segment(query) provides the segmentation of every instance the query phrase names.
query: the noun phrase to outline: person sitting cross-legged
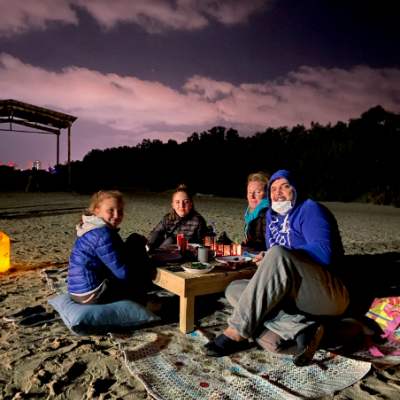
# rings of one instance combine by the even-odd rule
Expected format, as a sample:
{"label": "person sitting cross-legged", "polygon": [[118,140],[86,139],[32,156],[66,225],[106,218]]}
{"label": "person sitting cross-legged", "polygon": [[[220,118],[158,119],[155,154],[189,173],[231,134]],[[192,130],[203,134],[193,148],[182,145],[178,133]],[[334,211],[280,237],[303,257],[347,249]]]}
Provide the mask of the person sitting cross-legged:
{"label": "person sitting cross-legged", "polygon": [[257,271],[250,280],[233,281],[226,289],[226,297],[234,307],[233,312],[228,321],[228,326],[223,333],[205,345],[207,356],[224,356],[248,348],[251,344],[248,339],[257,337],[266,328],[283,340],[292,340],[297,343],[297,352],[293,358],[296,365],[306,365],[312,358],[319,345],[323,335],[323,319],[341,316],[347,309],[349,302],[349,294],[343,283],[334,273],[335,266],[342,258],[344,251],[336,220],[326,207],[310,199],[304,199],[296,187],[290,173],[285,170],[280,170],[271,176],[268,187],[268,196],[271,205],[266,217],[266,252],[259,254]]}

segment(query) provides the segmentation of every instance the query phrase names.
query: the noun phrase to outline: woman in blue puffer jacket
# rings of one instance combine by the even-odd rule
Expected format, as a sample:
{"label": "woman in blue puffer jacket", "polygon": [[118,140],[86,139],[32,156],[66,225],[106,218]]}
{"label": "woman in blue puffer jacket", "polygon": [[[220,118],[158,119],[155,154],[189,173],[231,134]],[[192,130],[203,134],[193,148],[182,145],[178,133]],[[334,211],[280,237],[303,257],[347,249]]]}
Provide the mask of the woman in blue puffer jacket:
{"label": "woman in blue puffer jacket", "polygon": [[[118,233],[118,227],[121,223],[123,218],[123,201],[122,194],[117,191],[99,191],[92,196],[88,212],[82,216],[81,223],[77,225],[77,239],[72,250],[69,262],[68,279],[68,291],[71,297],[75,302],[85,304],[105,303],[124,298],[128,298],[140,301],[143,294],[143,289],[150,281],[150,270],[144,242],[140,243],[139,235],[132,234],[125,244]],[[134,268],[132,261],[134,259],[139,268]]]}

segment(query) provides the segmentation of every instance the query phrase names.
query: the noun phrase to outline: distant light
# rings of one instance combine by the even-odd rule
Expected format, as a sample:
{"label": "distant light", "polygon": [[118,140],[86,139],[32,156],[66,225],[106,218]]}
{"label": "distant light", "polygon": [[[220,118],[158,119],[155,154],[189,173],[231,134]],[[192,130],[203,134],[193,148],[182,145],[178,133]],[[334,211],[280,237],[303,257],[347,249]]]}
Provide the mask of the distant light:
{"label": "distant light", "polygon": [[40,170],[41,168],[41,161],[39,160],[35,160],[32,164],[32,169]]}

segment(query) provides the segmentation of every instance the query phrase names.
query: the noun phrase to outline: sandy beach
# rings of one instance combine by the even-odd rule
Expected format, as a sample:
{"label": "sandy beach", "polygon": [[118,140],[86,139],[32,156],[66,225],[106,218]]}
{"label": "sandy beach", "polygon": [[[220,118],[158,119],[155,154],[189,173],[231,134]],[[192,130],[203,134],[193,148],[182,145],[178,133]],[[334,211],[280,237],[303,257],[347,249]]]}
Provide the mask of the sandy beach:
{"label": "sandy beach", "polygon": [[[12,316],[30,307],[42,306],[49,313],[55,312],[46,302],[53,293],[43,280],[43,268],[63,268],[67,266],[69,254],[75,238],[75,227],[81,212],[88,204],[89,196],[69,193],[1,193],[0,198],[0,229],[11,237],[12,251],[12,271],[0,276],[0,322],[1,326],[0,343],[0,399],[45,398],[74,399],[92,398],[113,399],[150,399],[143,385],[131,375],[121,360],[119,349],[108,336],[89,336],[83,337],[72,335],[54,313],[54,319],[46,323],[21,325]],[[347,255],[380,254],[395,252],[400,253],[400,208],[354,203],[325,203],[334,213],[338,221]],[[169,194],[128,194],[126,198],[125,216],[120,232],[123,239],[133,232],[147,235],[168,209],[170,201]],[[243,214],[246,203],[244,199],[234,199],[199,196],[194,198],[196,207],[209,223],[213,222],[219,232],[226,231],[232,239],[241,240],[243,228]],[[398,399],[400,391],[400,366],[381,369],[374,368],[360,381],[329,398],[340,399]]]}

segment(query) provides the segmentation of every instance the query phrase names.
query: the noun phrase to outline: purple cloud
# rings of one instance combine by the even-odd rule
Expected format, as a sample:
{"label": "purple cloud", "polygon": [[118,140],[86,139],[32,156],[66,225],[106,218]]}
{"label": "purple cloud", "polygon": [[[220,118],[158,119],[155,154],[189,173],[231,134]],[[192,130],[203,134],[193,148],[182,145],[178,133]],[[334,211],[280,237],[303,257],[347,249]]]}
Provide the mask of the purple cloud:
{"label": "purple cloud", "polygon": [[64,0],[60,0],[56,2],[52,0],[43,0],[33,1],[15,0],[11,2],[4,0],[0,0],[0,36],[10,36],[23,33],[31,29],[46,29],[50,22],[55,22],[76,25],[78,22],[76,14],[73,10],[69,1]]}
{"label": "purple cloud", "polygon": [[11,98],[69,113],[78,117],[78,121],[74,124],[74,132],[79,131],[75,144],[79,149],[73,158],[80,158],[93,147],[108,147],[136,144],[145,138],[154,138],[183,140],[194,131],[204,131],[216,125],[237,128],[242,136],[270,127],[304,125],[309,126],[312,121],[325,124],[356,117],[369,108],[379,104],[389,111],[400,112],[400,69],[392,68],[376,69],[365,66],[357,66],[350,69],[302,67],[277,80],[258,83],[236,85],[200,76],[192,76],[179,91],[156,81],[145,81],[132,76],[122,76],[115,74],[106,74],[84,68],[70,67],[56,73],[26,63],[3,52],[0,56],[0,92],[3,98]]}
{"label": "purple cloud", "polygon": [[113,0],[111,4],[109,0],[41,0],[30,1],[20,0],[11,1],[0,0],[0,36],[9,36],[26,32],[31,29],[46,29],[49,23],[54,22],[78,25],[79,19],[75,9],[79,8],[83,9],[103,27],[109,29],[121,23],[138,25],[150,33],[159,33],[166,30],[196,30],[204,28],[213,20],[222,24],[231,25],[246,22],[250,15],[260,12],[265,9],[267,0],[254,0],[250,1],[234,0],[178,0],[174,1],[166,0]]}

